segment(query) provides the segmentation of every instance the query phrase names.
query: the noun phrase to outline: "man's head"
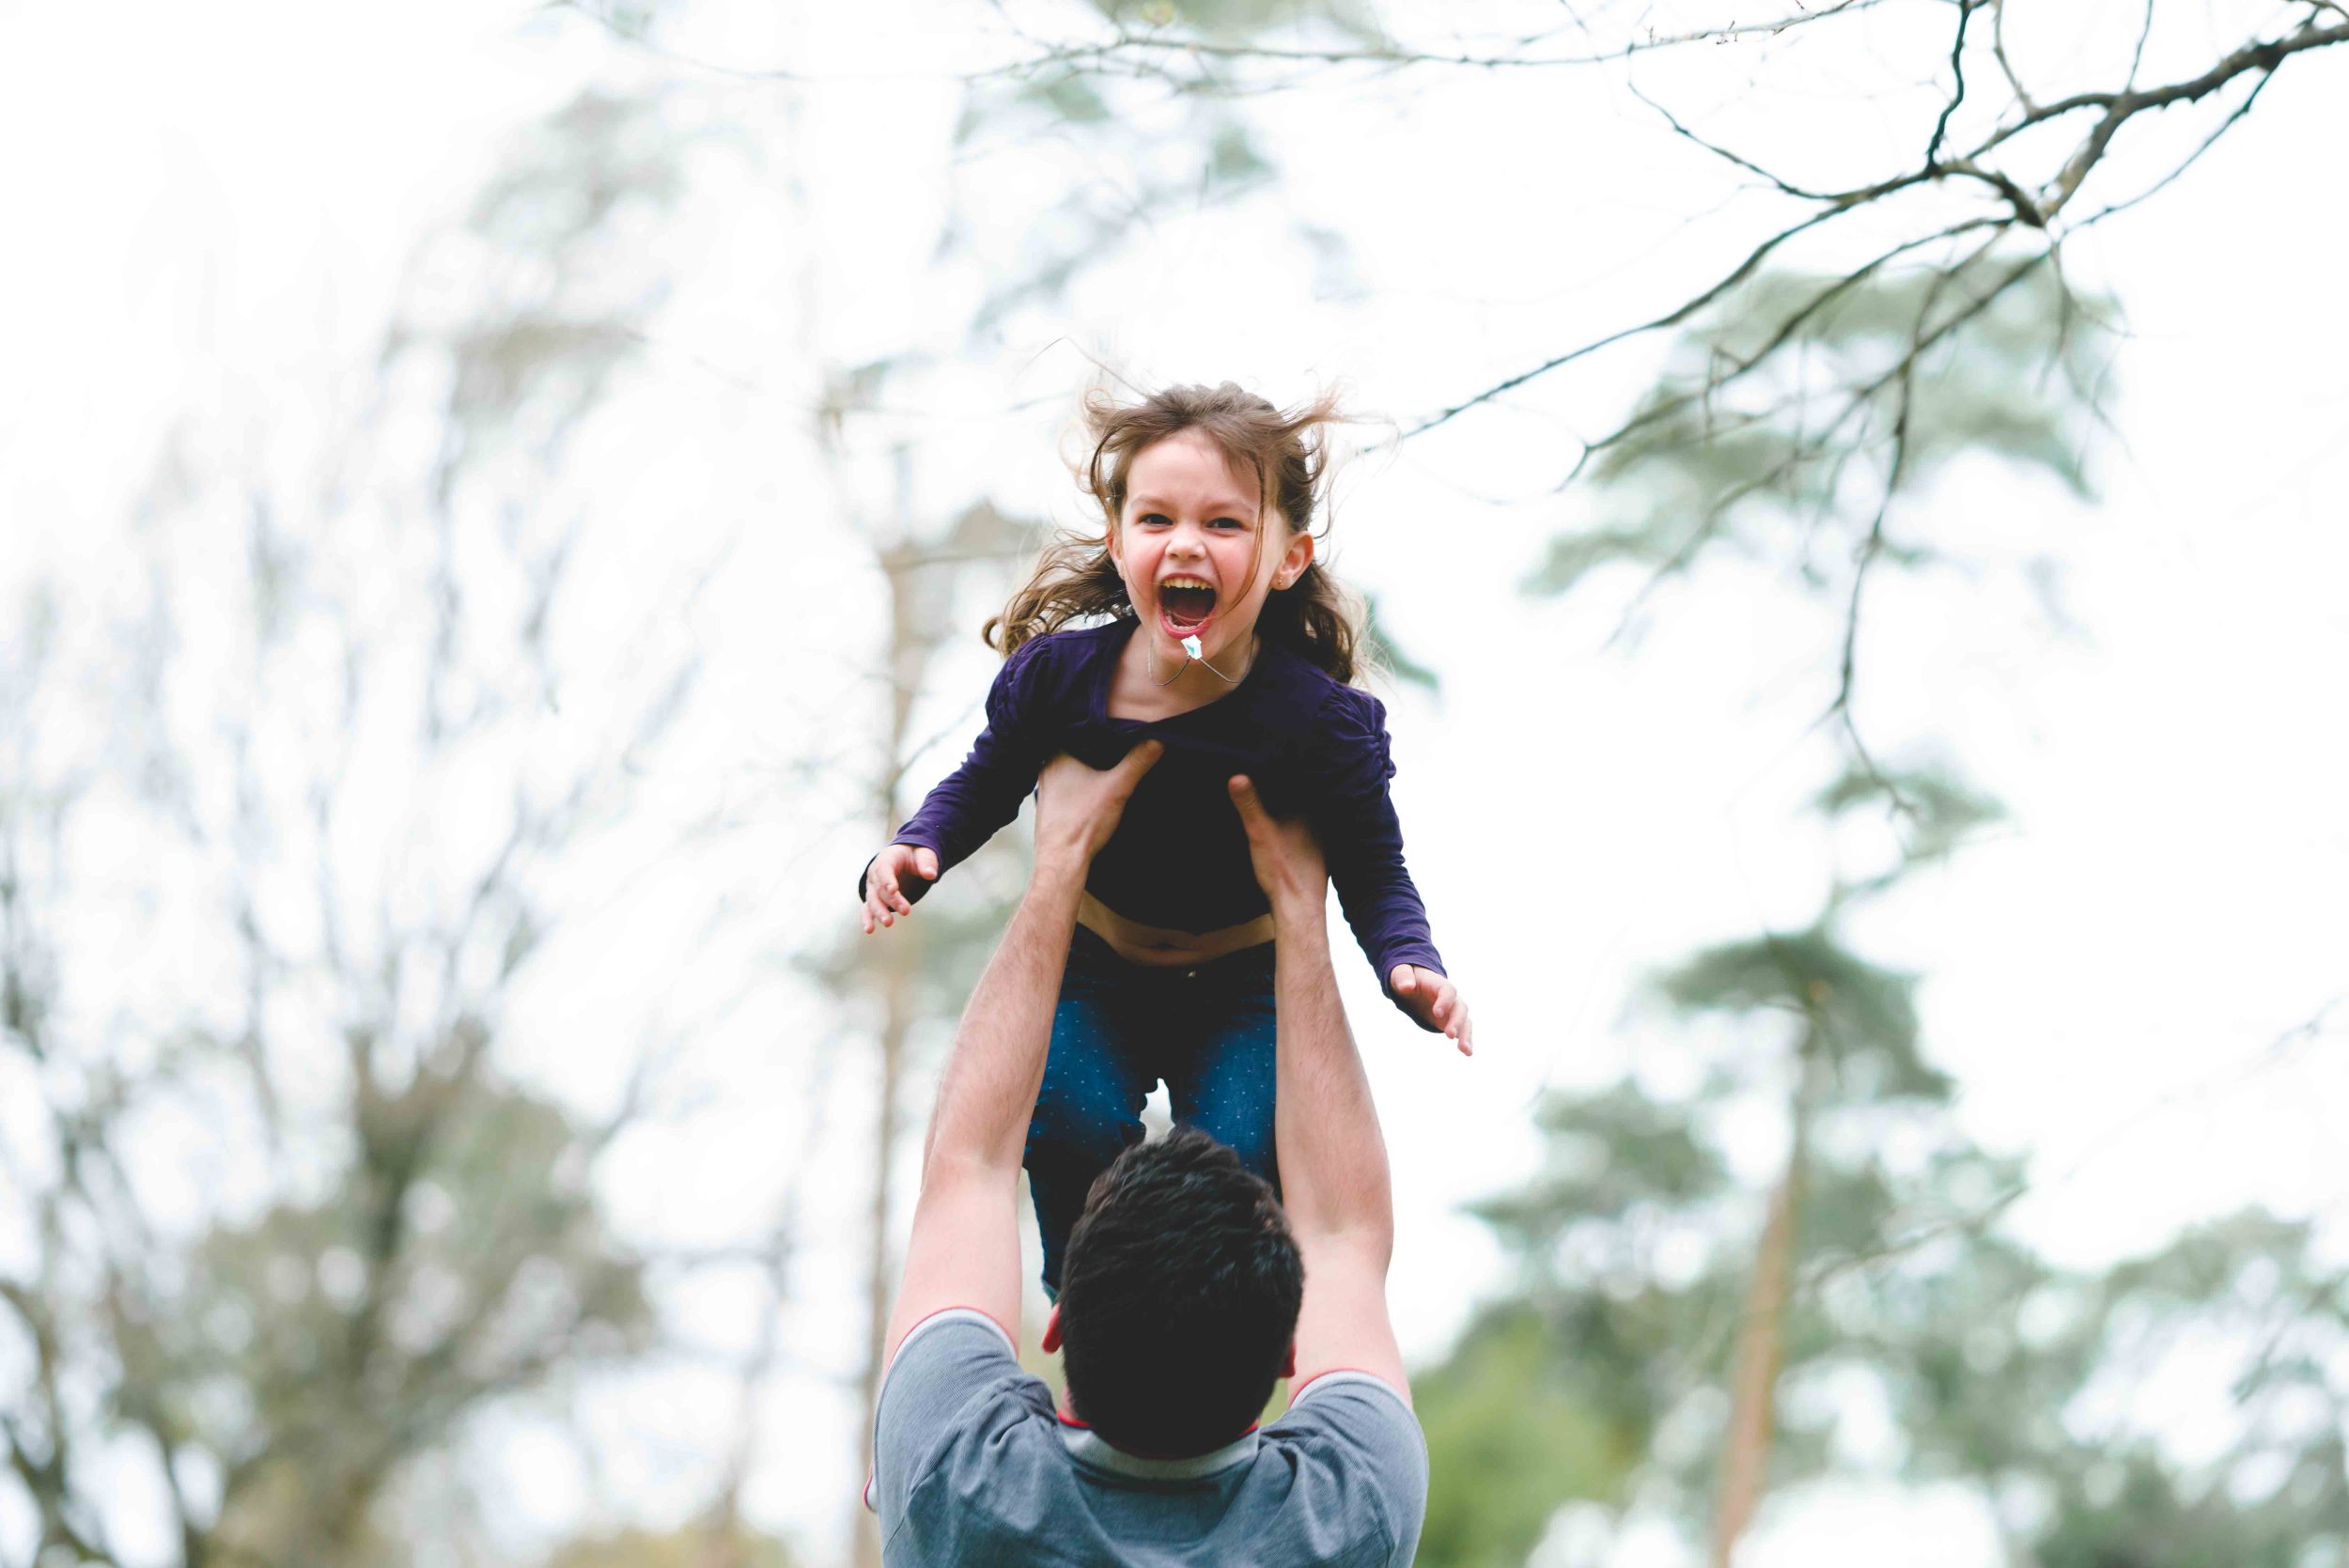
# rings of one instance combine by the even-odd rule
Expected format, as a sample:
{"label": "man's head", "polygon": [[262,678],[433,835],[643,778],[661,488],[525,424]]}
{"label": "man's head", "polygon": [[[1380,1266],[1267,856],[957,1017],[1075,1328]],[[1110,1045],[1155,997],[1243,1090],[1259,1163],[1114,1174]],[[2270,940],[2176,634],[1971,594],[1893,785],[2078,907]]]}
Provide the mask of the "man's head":
{"label": "man's head", "polygon": [[1201,1453],[1234,1439],[1253,1421],[1289,1364],[1303,1283],[1302,1265],[1283,1211],[1267,1184],[1248,1172],[1231,1150],[1196,1129],[1179,1128],[1166,1139],[1130,1147],[1097,1179],[1071,1233],[1064,1259],[1057,1324],[1072,1410],[1104,1439],[1131,1452],[1173,1457]]}

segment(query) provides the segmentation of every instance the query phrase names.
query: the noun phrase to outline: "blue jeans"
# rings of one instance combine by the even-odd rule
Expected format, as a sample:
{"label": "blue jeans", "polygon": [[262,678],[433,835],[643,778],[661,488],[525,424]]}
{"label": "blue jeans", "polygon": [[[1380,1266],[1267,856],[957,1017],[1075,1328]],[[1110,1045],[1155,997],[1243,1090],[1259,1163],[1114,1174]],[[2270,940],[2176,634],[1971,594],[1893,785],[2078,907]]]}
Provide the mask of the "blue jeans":
{"label": "blue jeans", "polygon": [[1273,945],[1267,942],[1190,969],[1139,965],[1122,959],[1097,933],[1077,926],[1055,1012],[1048,1060],[1024,1156],[1042,1241],[1044,1283],[1057,1296],[1063,1250],[1097,1176],[1143,1133],[1138,1115],[1151,1088],[1163,1078],[1176,1123],[1197,1126],[1236,1151],[1248,1169],[1278,1187],[1274,1155],[1275,1024]]}

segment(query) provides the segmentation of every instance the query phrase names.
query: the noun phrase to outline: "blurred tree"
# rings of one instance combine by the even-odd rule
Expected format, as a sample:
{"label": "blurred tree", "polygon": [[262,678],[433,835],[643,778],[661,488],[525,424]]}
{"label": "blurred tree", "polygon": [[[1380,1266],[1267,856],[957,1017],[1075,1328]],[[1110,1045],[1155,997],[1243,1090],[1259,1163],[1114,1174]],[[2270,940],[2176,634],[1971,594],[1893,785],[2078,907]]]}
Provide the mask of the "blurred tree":
{"label": "blurred tree", "polygon": [[[2000,1215],[2028,1187],[2023,1166],[1976,1148],[1950,1116],[1953,1086],[1922,1057],[1911,978],[1867,960],[1841,934],[1845,916],[1996,818],[1998,809],[1941,769],[1843,778],[1818,802],[1830,815],[1906,797],[1917,831],[1891,864],[1836,885],[1812,927],[1709,947],[1656,977],[1653,995],[1675,1017],[1730,1019],[1692,1091],[1665,1094],[1634,1080],[1544,1102],[1545,1170],[1528,1188],[1478,1207],[1517,1263],[1517,1285],[1480,1312],[1448,1358],[1414,1382],[1435,1476],[1422,1562],[1486,1568],[1526,1562],[1567,1503],[1687,1523],[1711,1515],[1710,1561],[1727,1565],[1766,1495],[1831,1473],[1970,1483],[2005,1537],[2013,1564],[2183,1568],[2217,1561],[2298,1563],[2313,1541],[2349,1542],[2349,1486],[2339,1421],[2349,1389],[2349,1271],[2324,1261],[2308,1227],[2249,1214],[2195,1231],[2158,1253],[2099,1276],[2057,1269],[1997,1229]],[[2129,1389],[2227,1366],[2216,1459],[2184,1455],[2133,1410]],[[1774,1176],[1752,1172],[1759,1127],[1773,1122]]]}
{"label": "blurred tree", "polygon": [[646,1347],[656,1330],[639,1260],[605,1225],[592,1188],[600,1157],[643,1109],[651,1056],[611,1117],[592,1123],[528,1086],[503,1058],[511,1003],[565,908],[555,874],[629,821],[635,774],[671,734],[693,684],[692,653],[658,632],[625,647],[618,668],[582,670],[569,655],[627,640],[583,575],[597,545],[549,477],[627,361],[654,290],[611,262],[620,227],[676,198],[675,137],[650,104],[589,93],[563,108],[429,258],[435,278],[475,280],[479,292],[420,290],[390,334],[366,407],[319,441],[315,478],[295,478],[306,438],[289,424],[279,460],[210,474],[194,437],[174,444],[116,573],[93,587],[37,589],[0,658],[0,1498],[34,1525],[23,1562],[396,1565],[412,1560],[397,1492],[419,1458],[452,1447],[485,1408]]}

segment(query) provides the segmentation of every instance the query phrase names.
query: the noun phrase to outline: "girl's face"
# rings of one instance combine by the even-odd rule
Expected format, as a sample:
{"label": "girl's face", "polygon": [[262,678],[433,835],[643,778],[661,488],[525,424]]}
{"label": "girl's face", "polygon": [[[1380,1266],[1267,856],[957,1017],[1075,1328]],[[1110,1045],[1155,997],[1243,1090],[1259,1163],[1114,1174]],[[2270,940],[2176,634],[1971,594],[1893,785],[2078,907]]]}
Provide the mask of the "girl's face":
{"label": "girl's face", "polygon": [[1251,650],[1256,621],[1269,592],[1292,584],[1312,561],[1314,538],[1293,531],[1276,510],[1260,507],[1253,478],[1237,474],[1212,440],[1196,429],[1180,431],[1140,451],[1130,464],[1123,510],[1108,547],[1144,633],[1160,639],[1160,656],[1181,661],[1183,637],[1198,636],[1205,660],[1217,663],[1219,653]]}

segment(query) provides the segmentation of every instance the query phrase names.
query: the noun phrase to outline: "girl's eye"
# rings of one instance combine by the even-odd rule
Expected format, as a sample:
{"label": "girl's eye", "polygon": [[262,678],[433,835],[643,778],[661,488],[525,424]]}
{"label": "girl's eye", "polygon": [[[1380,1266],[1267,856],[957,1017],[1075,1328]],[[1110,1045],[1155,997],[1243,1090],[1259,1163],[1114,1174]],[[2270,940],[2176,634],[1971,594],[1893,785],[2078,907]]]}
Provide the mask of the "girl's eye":
{"label": "girl's eye", "polygon": [[1167,525],[1170,520],[1160,514],[1152,513],[1143,515],[1136,520],[1145,525]]}
{"label": "girl's eye", "polygon": [[1243,531],[1246,525],[1238,520],[1231,518],[1218,518],[1209,526],[1229,531]]}

